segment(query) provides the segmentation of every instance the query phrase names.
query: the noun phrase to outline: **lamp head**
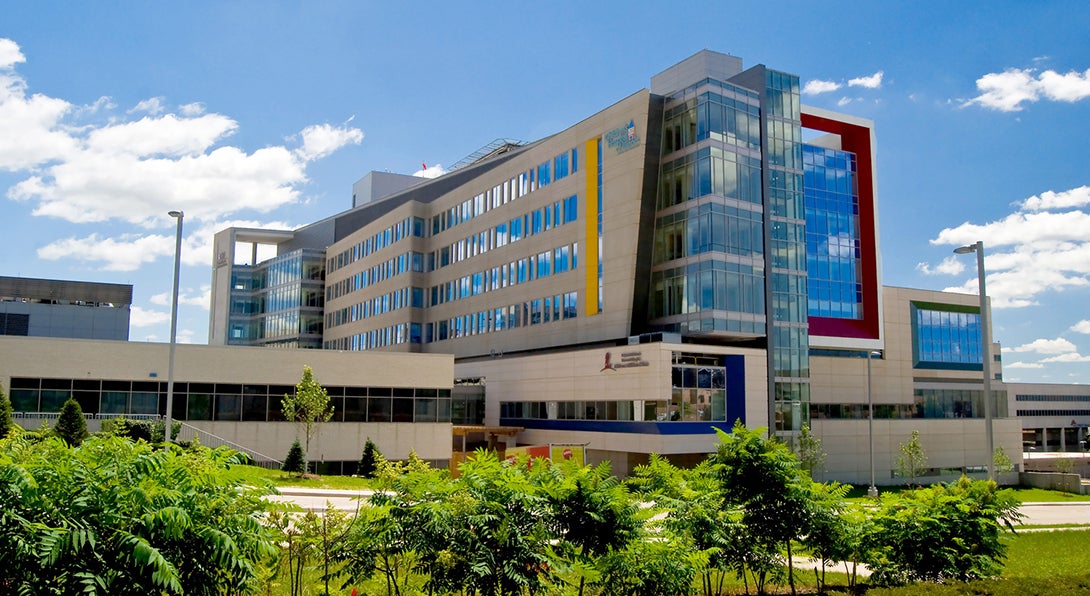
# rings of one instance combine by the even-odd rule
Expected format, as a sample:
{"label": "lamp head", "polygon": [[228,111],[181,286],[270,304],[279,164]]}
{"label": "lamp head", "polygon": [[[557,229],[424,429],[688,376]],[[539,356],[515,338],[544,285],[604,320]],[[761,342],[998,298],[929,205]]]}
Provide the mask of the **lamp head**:
{"label": "lamp head", "polygon": [[977,250],[977,246],[975,245],[970,245],[964,246],[954,249],[954,254],[966,254],[974,252]]}
{"label": "lamp head", "polygon": [[168,212],[168,215],[172,217],[173,218],[182,218],[184,214],[183,213],[182,211],[173,210]]}

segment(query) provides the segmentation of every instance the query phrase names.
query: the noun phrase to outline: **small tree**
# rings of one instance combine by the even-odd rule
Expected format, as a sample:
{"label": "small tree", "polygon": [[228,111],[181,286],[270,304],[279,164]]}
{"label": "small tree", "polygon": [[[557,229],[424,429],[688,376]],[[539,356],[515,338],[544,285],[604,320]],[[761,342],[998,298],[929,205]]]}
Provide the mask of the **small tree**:
{"label": "small tree", "polygon": [[295,394],[285,394],[282,404],[282,411],[286,420],[299,423],[303,427],[305,440],[304,453],[304,472],[309,466],[309,450],[311,439],[316,436],[319,429],[319,424],[329,421],[333,414],[333,407],[327,392],[313,377],[312,369],[308,366],[304,366],[302,379],[296,386]]}
{"label": "small tree", "polygon": [[993,456],[993,463],[996,472],[1002,473],[1011,472],[1014,468],[1013,463],[1008,455],[1006,455],[1003,446],[997,446]]}
{"label": "small tree", "polygon": [[9,433],[13,427],[12,416],[13,408],[10,400],[3,390],[2,386],[0,386],[0,438],[5,438]]}
{"label": "small tree", "polygon": [[380,461],[383,457],[372,440],[368,437],[365,443],[358,469],[358,476],[365,478],[374,478]]}
{"label": "small tree", "polygon": [[900,454],[897,459],[897,468],[901,475],[910,478],[910,484],[916,484],[916,480],[927,464],[927,456],[919,442],[919,430],[913,430],[910,439],[907,443],[903,443],[899,446]]}
{"label": "small tree", "polygon": [[812,477],[817,473],[823,473],[825,470],[825,462],[827,454],[822,448],[822,443],[821,439],[812,434],[809,425],[803,425],[798,439],[797,452],[800,467],[807,472]]}
{"label": "small tree", "polygon": [[57,422],[55,429],[56,434],[72,447],[79,446],[88,435],[86,424],[80,405],[76,400],[70,397],[64,404]]}
{"label": "small tree", "polygon": [[282,471],[301,474],[305,471],[305,463],[303,450],[297,438],[293,443],[281,467]]}

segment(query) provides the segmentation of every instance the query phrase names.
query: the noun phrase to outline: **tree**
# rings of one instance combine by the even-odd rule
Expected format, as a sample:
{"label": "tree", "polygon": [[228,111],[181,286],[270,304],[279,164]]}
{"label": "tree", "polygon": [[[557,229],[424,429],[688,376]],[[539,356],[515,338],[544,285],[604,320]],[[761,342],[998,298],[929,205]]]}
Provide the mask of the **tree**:
{"label": "tree", "polygon": [[164,449],[114,436],[91,436],[76,450],[56,436],[32,443],[21,436],[0,440],[0,546],[0,585],[5,593],[56,595],[77,593],[122,595],[171,594],[236,594],[253,589],[259,568],[277,556],[276,542],[271,530],[260,522],[271,505],[263,498],[271,489],[250,487],[228,469],[238,461],[235,452],[225,449],[191,451],[173,445]]}
{"label": "tree", "polygon": [[1012,460],[1005,453],[1003,446],[997,446],[993,455],[993,464],[996,472],[1001,473],[1011,472],[1014,468]]}
{"label": "tree", "polygon": [[[737,507],[743,509],[742,520],[748,534],[754,538],[756,549],[778,559],[781,545],[786,551],[789,583],[794,594],[795,590],[792,560],[792,541],[808,533],[812,518],[812,510],[810,486],[813,482],[801,468],[795,456],[785,444],[772,438],[762,438],[763,429],[749,430],[738,420],[729,434],[717,429],[720,443],[713,457],[725,509]],[[758,591],[763,593],[769,567],[763,566],[753,574]]]}
{"label": "tree", "polygon": [[313,377],[312,369],[308,366],[304,366],[302,379],[296,386],[295,394],[286,394],[282,402],[282,411],[286,420],[299,423],[303,427],[305,440],[304,451],[304,470],[309,470],[309,451],[311,439],[318,433],[319,424],[329,421],[333,414],[333,407],[327,392]]}
{"label": "tree", "polygon": [[291,446],[287,455],[281,467],[282,471],[299,474],[303,473],[305,469],[305,464],[303,450],[297,438]]}
{"label": "tree", "polygon": [[825,470],[825,462],[827,454],[822,448],[822,440],[811,433],[811,429],[809,425],[803,425],[798,440],[798,447],[797,456],[801,467],[812,477],[817,473],[823,473]]}
{"label": "tree", "polygon": [[374,478],[380,462],[383,458],[377,447],[369,436],[366,440],[362,453],[357,473],[359,477],[368,478]]}
{"label": "tree", "polygon": [[902,476],[909,478],[909,483],[915,485],[918,477],[924,469],[927,463],[927,456],[919,442],[919,430],[913,430],[909,441],[899,445],[900,454],[897,459],[897,469]]}
{"label": "tree", "polygon": [[56,434],[67,442],[70,446],[74,447],[79,446],[88,435],[85,419],[81,408],[78,402],[74,399],[70,397],[64,404],[57,422],[55,429]]}
{"label": "tree", "polygon": [[12,405],[10,400],[3,390],[2,386],[0,386],[0,439],[6,437],[13,427],[12,415],[13,411]]}

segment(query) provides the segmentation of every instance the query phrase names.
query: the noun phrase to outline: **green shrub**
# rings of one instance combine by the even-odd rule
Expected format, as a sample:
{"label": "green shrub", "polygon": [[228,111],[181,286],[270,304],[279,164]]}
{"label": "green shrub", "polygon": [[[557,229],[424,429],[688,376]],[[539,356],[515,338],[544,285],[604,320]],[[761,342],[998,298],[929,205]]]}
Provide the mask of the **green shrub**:
{"label": "green shrub", "polygon": [[297,438],[293,443],[281,467],[282,471],[293,473],[302,474],[305,466],[303,448]]}

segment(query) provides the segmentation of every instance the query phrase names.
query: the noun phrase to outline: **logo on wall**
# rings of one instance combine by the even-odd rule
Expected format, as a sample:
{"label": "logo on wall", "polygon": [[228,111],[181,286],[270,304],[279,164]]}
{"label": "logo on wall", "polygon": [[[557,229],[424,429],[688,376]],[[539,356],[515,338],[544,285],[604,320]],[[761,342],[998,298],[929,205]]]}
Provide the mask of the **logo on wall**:
{"label": "logo on wall", "polygon": [[612,352],[606,352],[604,356],[604,363],[603,368],[599,371],[601,372],[626,368],[645,367],[649,366],[649,362],[642,359],[642,352],[626,352],[620,354],[620,362],[612,363]]}
{"label": "logo on wall", "polygon": [[605,138],[607,145],[614,148],[618,154],[624,152],[637,146],[640,140],[636,133],[634,120],[630,120],[630,122],[625,126],[614,129],[605,134]]}

